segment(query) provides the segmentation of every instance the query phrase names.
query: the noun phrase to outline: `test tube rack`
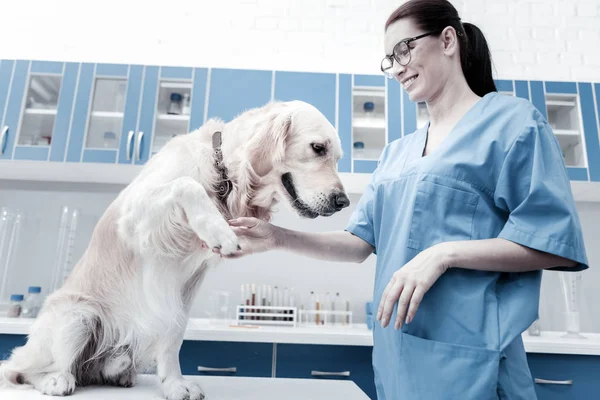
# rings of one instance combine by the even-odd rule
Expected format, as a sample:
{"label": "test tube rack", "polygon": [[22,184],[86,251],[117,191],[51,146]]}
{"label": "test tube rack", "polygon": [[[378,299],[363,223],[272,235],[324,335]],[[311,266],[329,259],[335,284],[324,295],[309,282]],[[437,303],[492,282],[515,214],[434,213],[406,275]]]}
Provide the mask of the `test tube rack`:
{"label": "test tube rack", "polygon": [[298,320],[298,311],[296,307],[274,306],[237,305],[236,310],[236,321],[238,325],[266,325],[289,326],[296,327]]}
{"label": "test tube rack", "polygon": [[327,327],[335,326],[352,325],[352,311],[342,311],[313,309],[307,310],[300,309],[299,314],[300,320],[299,324],[310,326],[329,326]]}

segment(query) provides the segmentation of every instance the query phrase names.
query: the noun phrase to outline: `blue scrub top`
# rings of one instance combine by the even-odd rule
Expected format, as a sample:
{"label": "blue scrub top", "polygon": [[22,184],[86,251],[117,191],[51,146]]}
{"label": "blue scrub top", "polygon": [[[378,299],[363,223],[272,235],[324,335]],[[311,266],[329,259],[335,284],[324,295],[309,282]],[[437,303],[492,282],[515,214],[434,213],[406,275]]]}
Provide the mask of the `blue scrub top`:
{"label": "blue scrub top", "polygon": [[[578,265],[570,270],[582,270],[588,267],[582,232],[560,146],[544,116],[527,100],[492,92],[480,99],[462,118],[450,133],[432,153],[423,157],[428,125],[387,145],[381,156],[376,169],[346,229],[374,246],[377,257],[373,303],[377,308],[383,291],[395,272],[423,250],[439,242],[501,238],[576,261]],[[521,336],[537,317],[542,272],[504,273],[467,270],[458,266],[445,272],[426,294],[412,322],[395,331],[396,308],[386,329],[375,323],[373,361],[378,399],[536,399]]]}

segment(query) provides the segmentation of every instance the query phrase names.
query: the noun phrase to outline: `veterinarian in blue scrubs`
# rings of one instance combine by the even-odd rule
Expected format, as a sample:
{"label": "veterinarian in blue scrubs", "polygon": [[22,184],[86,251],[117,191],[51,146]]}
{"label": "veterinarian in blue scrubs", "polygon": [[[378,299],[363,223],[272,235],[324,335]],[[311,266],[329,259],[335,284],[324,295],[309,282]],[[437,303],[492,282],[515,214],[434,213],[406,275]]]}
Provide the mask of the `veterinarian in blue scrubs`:
{"label": "veterinarian in blue scrubs", "polygon": [[237,256],[278,248],[321,259],[347,261],[357,252],[355,262],[364,260],[363,248],[377,255],[373,304],[379,305],[374,332],[373,363],[378,399],[395,399],[537,399],[520,335],[537,319],[542,269],[579,271],[588,268],[581,229],[560,147],[546,119],[529,101],[497,93],[492,79],[490,55],[483,34],[473,25],[461,22],[454,7],[444,0],[412,0],[399,7],[386,22],[384,73],[400,81],[413,101],[426,101],[431,119],[423,128],[389,144],[383,151],[379,163],[350,220],[345,233],[298,233],[251,218],[231,221],[242,241],[242,250]]}

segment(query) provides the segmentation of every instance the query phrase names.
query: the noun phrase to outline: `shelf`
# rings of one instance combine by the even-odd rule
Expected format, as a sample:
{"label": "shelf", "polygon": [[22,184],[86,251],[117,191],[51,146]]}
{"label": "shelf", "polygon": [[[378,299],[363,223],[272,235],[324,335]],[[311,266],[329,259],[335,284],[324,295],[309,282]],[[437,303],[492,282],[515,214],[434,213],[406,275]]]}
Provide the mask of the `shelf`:
{"label": "shelf", "polygon": [[546,106],[549,107],[575,107],[577,103],[573,100],[559,100],[547,99],[546,102]]}
{"label": "shelf", "polygon": [[362,129],[372,129],[381,130],[386,128],[386,122],[384,117],[379,118],[361,117],[353,117],[353,123],[352,127]]}
{"label": "shelf", "polygon": [[123,112],[103,111],[93,111],[91,114],[92,117],[107,118],[123,118],[124,114]]}
{"label": "shelf", "polygon": [[192,88],[192,83],[190,82],[182,82],[168,81],[164,81],[160,83],[160,87],[162,88],[169,89],[186,89],[191,90]]}
{"label": "shelf", "polygon": [[380,97],[385,99],[385,89],[383,88],[380,89],[372,87],[368,87],[354,86],[354,95],[357,97]]}
{"label": "shelf", "polygon": [[581,134],[580,133],[580,132],[575,130],[557,129],[553,129],[554,134],[557,136],[575,136],[579,138]]}
{"label": "shelf", "polygon": [[159,114],[157,118],[158,120],[171,121],[185,121],[185,122],[189,121],[190,117],[190,115],[185,115],[165,114]]}
{"label": "shelf", "polygon": [[57,113],[57,109],[51,109],[31,108],[25,108],[24,113],[27,115],[56,115]]}

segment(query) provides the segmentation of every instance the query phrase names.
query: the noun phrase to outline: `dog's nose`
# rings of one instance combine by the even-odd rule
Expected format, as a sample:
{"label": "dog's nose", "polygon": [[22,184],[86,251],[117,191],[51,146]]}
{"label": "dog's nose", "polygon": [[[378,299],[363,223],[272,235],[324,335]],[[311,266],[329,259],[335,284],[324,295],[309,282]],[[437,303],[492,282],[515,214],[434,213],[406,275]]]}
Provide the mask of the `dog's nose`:
{"label": "dog's nose", "polygon": [[347,196],[343,193],[334,193],[331,197],[331,203],[333,207],[336,211],[339,211],[346,207],[350,206],[350,201]]}

